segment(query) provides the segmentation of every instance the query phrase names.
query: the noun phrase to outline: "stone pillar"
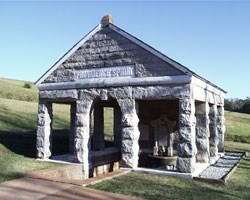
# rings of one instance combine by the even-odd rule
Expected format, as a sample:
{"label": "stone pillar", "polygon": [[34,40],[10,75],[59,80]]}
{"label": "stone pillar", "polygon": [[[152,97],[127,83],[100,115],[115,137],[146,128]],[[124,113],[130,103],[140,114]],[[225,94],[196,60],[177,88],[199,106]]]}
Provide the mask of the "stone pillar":
{"label": "stone pillar", "polygon": [[84,177],[82,178],[86,179],[89,178],[89,169],[93,168],[92,167],[91,165],[90,150],[90,112],[92,101],[93,100],[80,100],[76,102],[76,108],[75,131],[74,150],[75,162],[82,163],[83,165],[83,171]]}
{"label": "stone pillar", "polygon": [[69,142],[69,153],[72,154],[74,153],[74,147],[75,131],[75,126],[76,110],[76,104],[74,103],[75,104],[71,104],[70,113],[70,127]]}
{"label": "stone pillar", "polygon": [[134,99],[117,99],[118,103],[120,106],[122,114],[122,132],[121,157],[121,166],[123,167],[127,167],[134,168],[138,167],[138,162],[139,158],[138,153],[139,155],[139,146],[138,142],[140,134],[138,127],[139,120],[137,115],[136,108],[136,103]]}
{"label": "stone pillar", "polygon": [[121,111],[119,107],[114,107],[114,115],[113,113],[114,119],[114,131],[113,129],[114,137],[114,146],[120,148],[121,146],[121,138],[122,132],[121,134],[122,130],[121,126],[122,116]]}
{"label": "stone pillar", "polygon": [[218,143],[218,139],[217,124],[217,106],[215,105],[211,105],[209,111],[209,117],[210,125],[209,123],[210,136],[209,140],[210,148],[210,156],[215,158],[218,152],[218,146],[217,148]]}
{"label": "stone pillar", "polygon": [[197,151],[196,158],[196,162],[207,163],[208,163],[210,158],[209,143],[209,106],[207,102],[205,103],[197,103],[195,108],[196,122],[196,143]]}
{"label": "stone pillar", "polygon": [[218,151],[220,152],[224,152],[224,138],[225,128],[224,121],[225,123],[224,112],[224,107],[222,106],[218,106],[217,109],[217,124],[218,140]]}
{"label": "stone pillar", "polygon": [[36,145],[37,153],[37,157],[42,159],[46,159],[50,158],[51,154],[52,146],[52,128],[53,120],[52,107],[52,103],[47,102],[43,101],[39,101],[38,107],[38,111],[37,130],[37,138]]}
{"label": "stone pillar", "polygon": [[184,99],[179,99],[179,139],[178,150],[177,169],[178,171],[183,172],[190,173],[194,171],[195,167],[195,157],[197,150],[196,151],[195,136],[195,126],[196,122],[195,113],[195,107],[194,100],[189,98],[182,98]]}
{"label": "stone pillar", "polygon": [[104,131],[104,119],[103,106],[95,106],[94,109],[94,124],[93,141],[93,150],[104,150],[105,146]]}

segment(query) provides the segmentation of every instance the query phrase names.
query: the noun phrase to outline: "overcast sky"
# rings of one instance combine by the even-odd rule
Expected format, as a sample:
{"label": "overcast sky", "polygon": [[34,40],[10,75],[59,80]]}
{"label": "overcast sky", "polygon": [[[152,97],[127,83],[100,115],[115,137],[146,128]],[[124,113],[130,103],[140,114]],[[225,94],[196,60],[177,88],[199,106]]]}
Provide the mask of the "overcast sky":
{"label": "overcast sky", "polygon": [[227,98],[235,97],[244,98],[250,95],[250,1],[238,1],[233,1],[98,1],[0,1],[0,18],[1,22],[0,31],[0,77],[31,81],[35,82],[45,72],[76,43],[93,28],[99,23],[103,15],[112,14],[116,25],[138,38],[212,82],[228,91]]}

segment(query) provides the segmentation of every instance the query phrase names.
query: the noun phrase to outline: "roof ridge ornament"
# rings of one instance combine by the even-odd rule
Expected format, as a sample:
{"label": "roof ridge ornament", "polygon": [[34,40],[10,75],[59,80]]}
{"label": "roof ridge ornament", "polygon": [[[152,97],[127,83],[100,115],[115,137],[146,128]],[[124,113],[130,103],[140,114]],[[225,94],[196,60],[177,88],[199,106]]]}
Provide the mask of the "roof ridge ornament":
{"label": "roof ridge ornament", "polygon": [[103,17],[101,20],[101,27],[104,27],[109,24],[114,24],[114,21],[111,15],[109,14],[104,16]]}

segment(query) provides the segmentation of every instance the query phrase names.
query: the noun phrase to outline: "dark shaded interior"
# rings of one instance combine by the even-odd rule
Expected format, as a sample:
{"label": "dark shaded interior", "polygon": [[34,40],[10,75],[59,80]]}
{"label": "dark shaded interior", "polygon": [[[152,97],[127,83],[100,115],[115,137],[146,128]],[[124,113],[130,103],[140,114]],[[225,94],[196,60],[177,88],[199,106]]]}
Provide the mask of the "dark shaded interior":
{"label": "dark shaded interior", "polygon": [[[140,121],[139,122],[140,135],[139,144],[140,148],[139,163],[139,167],[152,167],[154,164],[152,160],[148,155],[153,153],[153,148],[155,144],[154,137],[154,129],[150,123],[164,114],[166,114],[169,120],[176,121],[176,124],[174,128],[174,132],[178,130],[178,100],[142,100],[138,101],[138,116]],[[175,143],[174,146],[177,150],[177,143]]]}

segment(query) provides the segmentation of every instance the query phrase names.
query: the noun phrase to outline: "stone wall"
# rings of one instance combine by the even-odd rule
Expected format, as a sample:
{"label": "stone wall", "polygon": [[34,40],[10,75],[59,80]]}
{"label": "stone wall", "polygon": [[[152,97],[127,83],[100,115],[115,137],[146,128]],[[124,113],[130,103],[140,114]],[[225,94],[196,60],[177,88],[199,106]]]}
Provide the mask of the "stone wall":
{"label": "stone wall", "polygon": [[[89,171],[92,167],[90,152],[90,133],[89,129],[90,123],[90,115],[91,109],[94,105],[97,98],[102,100],[115,99],[119,108],[114,109],[116,118],[114,122],[116,125],[120,123],[116,128],[122,135],[115,135],[115,139],[116,147],[121,147],[121,166],[136,168],[138,164],[139,145],[138,142],[140,134],[138,127],[139,120],[138,115],[138,107],[137,103],[141,100],[171,100],[179,102],[176,109],[179,108],[177,117],[177,112],[173,112],[174,118],[178,119],[179,135],[177,169],[181,172],[193,172],[195,167],[196,153],[199,162],[208,162],[209,156],[209,142],[212,147],[210,154],[216,153],[216,143],[214,138],[215,131],[213,131],[210,141],[208,141],[209,133],[209,116],[211,121],[210,126],[210,131],[216,127],[218,133],[219,143],[218,147],[220,152],[224,150],[224,111],[223,107],[219,106],[217,115],[210,104],[210,111],[208,103],[202,103],[195,108],[195,100],[190,97],[190,85],[186,85],[172,84],[173,85],[149,86],[137,86],[133,87],[129,86],[122,87],[79,89],[57,90],[46,90],[38,92],[40,99],[38,113],[37,148],[39,158],[49,158],[51,154],[50,134],[52,122],[52,113],[51,102],[64,102],[71,103],[71,131],[74,139],[71,138],[71,149],[74,148],[75,161],[83,164],[83,170],[86,178],[89,177]],[[217,116],[217,121],[212,121],[215,115]]]}
{"label": "stone wall", "polygon": [[183,73],[169,64],[124,37],[107,27],[105,27],[98,32],[92,37],[88,40],[74,53],[60,66],[48,77],[45,79],[44,83],[66,82],[75,81],[76,79],[76,73],[78,70],[94,68],[110,67],[130,65],[136,65],[136,77],[157,76],[166,76],[183,75]]}

